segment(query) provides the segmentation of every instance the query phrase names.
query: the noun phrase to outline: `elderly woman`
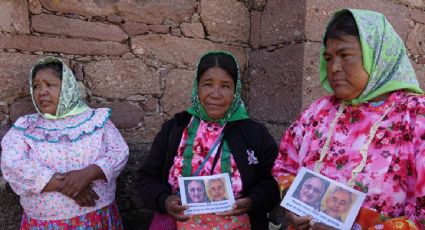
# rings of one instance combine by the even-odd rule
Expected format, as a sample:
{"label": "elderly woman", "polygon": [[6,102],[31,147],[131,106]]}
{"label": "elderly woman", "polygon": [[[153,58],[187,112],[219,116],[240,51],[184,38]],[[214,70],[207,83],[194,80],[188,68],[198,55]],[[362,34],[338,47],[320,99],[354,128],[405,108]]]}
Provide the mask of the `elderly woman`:
{"label": "elderly woman", "polygon": [[[280,146],[279,155],[272,173],[281,182],[287,180],[286,176],[295,175],[301,167],[306,167],[332,179],[366,193],[366,199],[355,223],[356,229],[381,224],[379,220],[397,218],[400,224],[413,226],[413,221],[419,229],[425,229],[425,100],[412,67],[407,56],[404,44],[385,17],[379,13],[361,10],[345,9],[335,14],[327,27],[323,42],[320,66],[320,80],[323,87],[334,95],[319,99],[303,112],[299,118],[284,133]],[[285,214],[290,225],[298,229],[326,229],[326,226],[310,221],[310,217],[299,217],[285,209]]]}
{"label": "elderly woman", "polygon": [[[140,191],[142,200],[147,207],[156,212],[165,213],[171,216],[179,229],[213,228],[224,229],[267,229],[268,225],[266,213],[279,201],[279,194],[277,184],[270,172],[277,154],[277,147],[273,139],[265,127],[249,118],[240,97],[241,84],[238,66],[236,60],[231,54],[223,52],[209,52],[201,58],[197,67],[192,93],[192,107],[187,111],[177,114],[163,125],[161,130],[156,137],[149,153],[140,168]],[[231,184],[236,201],[232,210],[223,213],[195,215],[191,216],[184,215],[183,211],[189,207],[181,205],[179,193],[178,177],[201,176],[211,175],[221,173],[228,173],[231,179]],[[158,226],[160,218],[155,218],[151,226]]]}
{"label": "elderly woman", "polygon": [[50,57],[38,61],[33,68],[29,77],[30,91],[34,105],[38,113],[20,117],[2,140],[1,168],[4,176],[20,199],[24,212],[20,229],[122,229],[122,222],[115,201],[115,182],[120,172],[126,164],[128,156],[128,147],[118,131],[109,119],[110,115],[110,109],[91,109],[81,101],[77,82],[71,71],[60,59]]}

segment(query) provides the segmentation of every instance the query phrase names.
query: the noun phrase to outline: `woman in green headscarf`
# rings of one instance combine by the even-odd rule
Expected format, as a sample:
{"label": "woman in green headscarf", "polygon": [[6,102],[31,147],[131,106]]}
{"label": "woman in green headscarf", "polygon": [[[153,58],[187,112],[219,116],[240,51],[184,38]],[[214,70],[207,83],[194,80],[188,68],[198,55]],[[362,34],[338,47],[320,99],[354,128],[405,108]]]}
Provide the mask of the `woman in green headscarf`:
{"label": "woman in green headscarf", "polygon": [[[165,123],[156,137],[149,153],[140,168],[139,191],[145,206],[156,212],[150,229],[160,228],[177,223],[178,229],[214,228],[225,229],[267,229],[268,225],[266,214],[280,199],[276,182],[270,172],[277,154],[277,146],[265,127],[249,118],[240,97],[241,85],[239,70],[236,60],[229,52],[213,51],[202,56],[198,64],[192,91],[192,106],[187,111],[177,114],[170,120]],[[215,175],[213,174],[228,173],[230,177],[234,196],[236,200],[232,210],[223,213],[211,214],[204,214],[189,216],[182,213],[188,207],[181,205],[180,196],[176,195],[180,190],[178,182],[179,177]],[[168,216],[172,218],[169,222],[165,222]],[[158,213],[167,213],[162,216]]]}
{"label": "woman in green headscarf", "polygon": [[2,140],[1,168],[4,177],[10,184],[15,193],[19,195],[24,211],[20,230],[35,229],[124,229],[115,202],[116,179],[127,162],[128,154],[128,147],[119,132],[109,119],[110,115],[110,109],[103,108],[91,109],[81,100],[78,84],[70,69],[59,58],[49,57],[40,60],[35,64],[29,76],[30,93],[35,107],[38,113],[23,116],[18,119]]}
{"label": "woman in green headscarf", "polygon": [[[280,153],[272,172],[283,190],[289,175],[296,175],[300,167],[306,167],[332,179],[366,193],[366,198],[354,224],[353,229],[366,229],[379,224],[378,228],[392,229],[391,226],[404,226],[400,229],[418,228],[424,229],[425,215],[425,99],[407,55],[403,42],[383,14],[363,10],[346,9],[336,12],[326,29],[320,60],[320,82],[332,95],[319,99],[303,112],[299,119],[292,124],[284,134],[280,146]],[[285,209],[285,215],[290,226],[299,229],[329,229],[330,223],[316,223],[308,216],[300,217]]]}

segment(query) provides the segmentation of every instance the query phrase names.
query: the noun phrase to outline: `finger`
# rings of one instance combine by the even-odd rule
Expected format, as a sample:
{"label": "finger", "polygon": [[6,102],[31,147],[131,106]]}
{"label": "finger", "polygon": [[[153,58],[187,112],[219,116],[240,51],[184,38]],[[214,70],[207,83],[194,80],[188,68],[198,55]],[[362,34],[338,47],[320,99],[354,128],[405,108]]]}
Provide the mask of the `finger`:
{"label": "finger", "polygon": [[189,207],[185,205],[173,204],[170,207],[171,211],[177,214],[178,213],[180,213],[188,209]]}
{"label": "finger", "polygon": [[302,225],[307,223],[309,226],[310,224],[311,217],[309,216],[305,216],[301,217],[297,216],[293,216],[292,220],[295,225]]}
{"label": "finger", "polygon": [[99,198],[99,197],[95,191],[90,188],[88,191],[92,197],[96,200],[100,199]]}
{"label": "finger", "polygon": [[190,215],[180,214],[175,214],[174,218],[179,221],[185,221],[189,220],[191,216]]}
{"label": "finger", "polygon": [[235,215],[233,210],[228,210],[230,211],[227,211],[215,213],[215,215],[222,216],[230,216]]}
{"label": "finger", "polygon": [[80,191],[76,190],[78,191],[75,191],[71,192],[71,197],[75,198],[76,197],[80,194]]}
{"label": "finger", "polygon": [[56,174],[55,177],[55,179],[62,180],[66,179],[65,178],[65,175],[63,174]]}

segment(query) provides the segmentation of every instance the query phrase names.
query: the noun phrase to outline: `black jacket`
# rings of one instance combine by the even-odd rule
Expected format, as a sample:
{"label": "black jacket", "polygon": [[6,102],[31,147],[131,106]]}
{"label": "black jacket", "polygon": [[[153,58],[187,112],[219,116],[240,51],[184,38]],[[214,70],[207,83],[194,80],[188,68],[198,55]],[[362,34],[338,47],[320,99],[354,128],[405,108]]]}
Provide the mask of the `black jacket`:
{"label": "black jacket", "polygon": [[[276,181],[270,173],[277,155],[278,151],[275,141],[263,125],[250,119],[246,119],[232,122],[228,122],[224,130],[225,134],[223,138],[227,141],[233,157],[240,172],[243,186],[242,196],[252,198],[252,206],[249,215],[252,229],[268,229],[267,212],[280,202],[278,187]],[[176,114],[171,120],[164,123],[160,131],[155,138],[149,153],[143,162],[139,170],[138,187],[144,206],[154,211],[165,213],[165,201],[171,194],[171,187],[168,183],[168,178],[169,170],[172,165],[184,130],[190,121],[192,115],[186,112]],[[253,150],[259,163],[249,165],[247,150]]]}

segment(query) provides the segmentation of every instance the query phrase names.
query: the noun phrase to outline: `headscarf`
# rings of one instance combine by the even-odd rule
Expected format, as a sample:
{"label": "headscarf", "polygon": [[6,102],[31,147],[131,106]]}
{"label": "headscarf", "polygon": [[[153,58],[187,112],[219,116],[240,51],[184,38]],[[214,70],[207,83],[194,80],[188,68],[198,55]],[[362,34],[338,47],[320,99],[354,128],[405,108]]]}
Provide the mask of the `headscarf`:
{"label": "headscarf", "polygon": [[[354,16],[359,32],[359,38],[362,50],[363,62],[363,67],[369,75],[368,83],[362,93],[356,98],[350,101],[344,101],[349,104],[357,104],[366,102],[380,95],[397,90],[403,89],[415,93],[424,94],[420,87],[413,68],[407,56],[405,46],[402,40],[396,32],[383,14],[366,10],[348,9],[342,9],[334,14],[328,25],[341,13],[348,11]],[[329,92],[334,93],[329,83],[327,76],[327,71],[326,67],[327,63],[323,56],[325,49],[325,45],[323,40],[322,51],[320,57],[320,80],[323,87]]]}
{"label": "headscarf", "polygon": [[[198,61],[192,91],[192,106],[188,109],[188,113],[192,114],[194,118],[188,128],[188,137],[183,154],[183,168],[182,173],[184,177],[192,176],[193,145],[200,122],[200,120],[207,121],[216,122],[223,126],[228,122],[246,119],[249,118],[243,102],[241,98],[241,90],[242,86],[240,78],[240,71],[238,63],[235,57],[230,53],[222,51],[210,51],[203,55]],[[198,92],[198,75],[199,65],[202,59],[207,55],[224,55],[232,58],[234,61],[238,69],[235,81],[236,84],[234,97],[232,103],[223,118],[216,120],[213,119],[208,116],[199,99]],[[222,133],[217,141],[222,141],[221,168],[222,173],[230,173],[231,164],[230,161],[230,150],[226,140],[221,140],[224,134]],[[199,166],[203,168],[203,165]]]}
{"label": "headscarf", "polygon": [[[33,67],[30,72],[29,79],[30,92],[34,106],[39,114],[48,119],[61,119],[72,115],[76,115],[86,111],[89,107],[82,101],[77,81],[73,73],[72,72],[61,59],[54,57],[48,57],[38,60]],[[33,88],[33,72],[34,68],[42,64],[47,64],[49,63],[58,63],[62,65],[62,76],[60,96],[57,109],[55,115],[47,114],[43,114],[36,104],[34,99]]]}
{"label": "headscarf", "polygon": [[[238,120],[247,119],[248,115],[243,102],[241,98],[241,89],[242,87],[240,75],[240,69],[237,61],[235,57],[231,53],[223,51],[211,51],[204,54],[198,61],[195,74],[195,77],[192,89],[192,106],[188,110],[189,113],[200,118],[201,120],[208,121],[216,122],[222,125],[230,121],[234,121]],[[198,74],[198,68],[201,61],[204,57],[211,54],[222,55],[230,57],[235,61],[237,67],[238,67],[237,78],[234,83],[236,84],[234,97],[232,103],[223,118],[216,120],[209,117],[200,102],[198,94],[198,87],[199,83],[197,78]]]}

